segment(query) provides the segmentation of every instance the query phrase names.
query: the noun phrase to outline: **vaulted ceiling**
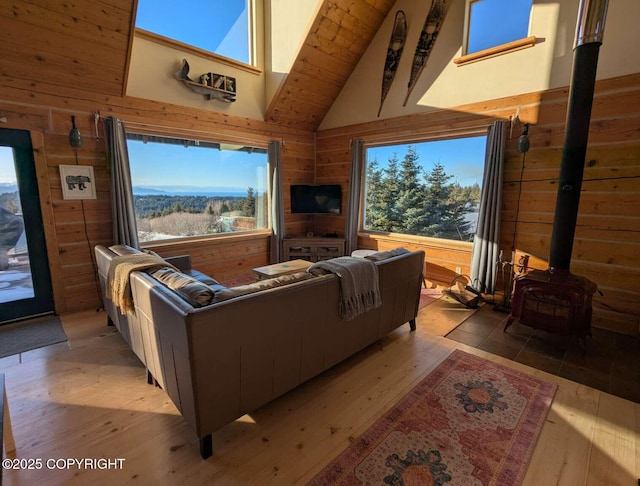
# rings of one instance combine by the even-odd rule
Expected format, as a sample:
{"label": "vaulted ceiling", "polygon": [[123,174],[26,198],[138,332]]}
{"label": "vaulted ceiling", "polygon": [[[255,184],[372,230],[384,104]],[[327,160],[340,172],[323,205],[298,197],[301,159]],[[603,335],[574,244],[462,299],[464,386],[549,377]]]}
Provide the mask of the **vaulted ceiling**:
{"label": "vaulted ceiling", "polygon": [[[133,33],[135,0],[88,0],[57,2],[45,0],[8,0],[0,3],[0,44],[2,52],[0,59],[0,85],[41,93],[56,94],[63,93],[81,97],[83,91],[105,96],[124,96],[128,56]],[[324,0],[289,74],[285,79],[267,112],[266,119],[275,123],[311,130],[316,130],[396,0]]]}
{"label": "vaulted ceiling", "polygon": [[319,12],[287,77],[277,93],[266,114],[266,120],[315,131],[318,127],[384,20],[396,0],[324,0]]}

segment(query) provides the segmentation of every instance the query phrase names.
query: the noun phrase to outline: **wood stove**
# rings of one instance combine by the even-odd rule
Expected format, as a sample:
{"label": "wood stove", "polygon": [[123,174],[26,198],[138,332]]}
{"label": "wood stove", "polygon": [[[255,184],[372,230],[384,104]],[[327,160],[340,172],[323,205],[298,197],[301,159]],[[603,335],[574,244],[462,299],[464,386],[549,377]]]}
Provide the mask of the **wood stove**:
{"label": "wood stove", "polygon": [[594,283],[583,277],[574,275],[569,271],[578,212],[596,75],[599,48],[602,40],[608,0],[580,0],[572,74],[569,93],[565,134],[550,250],[549,269],[545,271],[535,270],[516,278],[511,313],[505,326],[504,331],[516,320],[525,325],[554,332],[579,336],[583,345],[585,337],[591,335],[592,298],[597,288]]}
{"label": "wood stove", "polygon": [[567,272],[549,271],[534,270],[516,278],[511,313],[504,328],[505,332],[515,319],[528,326],[549,331],[578,337],[584,346],[584,338],[591,335],[592,298],[597,288],[595,284],[587,279]]}

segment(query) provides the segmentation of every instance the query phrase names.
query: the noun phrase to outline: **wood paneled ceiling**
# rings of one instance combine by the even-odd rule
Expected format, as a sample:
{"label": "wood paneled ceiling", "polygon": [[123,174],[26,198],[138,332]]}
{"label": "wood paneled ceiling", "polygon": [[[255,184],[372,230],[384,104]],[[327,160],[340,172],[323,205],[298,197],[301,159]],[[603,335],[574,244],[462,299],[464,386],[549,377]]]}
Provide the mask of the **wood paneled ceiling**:
{"label": "wood paneled ceiling", "polygon": [[395,2],[395,0],[324,0],[319,12],[289,73],[281,85],[266,113],[266,121],[314,131],[320,124]]}
{"label": "wood paneled ceiling", "polygon": [[[54,94],[89,92],[104,96],[124,96],[128,55],[133,32],[135,0],[82,0],[61,2],[46,0],[9,0],[0,2],[0,85],[34,92]],[[266,121],[297,128],[315,131],[328,111],[396,0],[324,0],[298,55],[266,114]]]}
{"label": "wood paneled ceiling", "polygon": [[55,94],[61,89],[75,88],[79,91],[88,91],[107,96],[123,96],[130,39],[132,32],[134,0],[85,0],[67,1],[35,0],[3,0],[0,5],[0,84],[32,91]]}

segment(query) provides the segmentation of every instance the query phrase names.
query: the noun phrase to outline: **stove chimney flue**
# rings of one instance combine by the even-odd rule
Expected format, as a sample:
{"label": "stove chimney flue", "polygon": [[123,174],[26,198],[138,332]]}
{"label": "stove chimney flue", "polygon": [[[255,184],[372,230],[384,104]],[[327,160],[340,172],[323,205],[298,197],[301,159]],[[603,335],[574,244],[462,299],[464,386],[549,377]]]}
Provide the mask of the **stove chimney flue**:
{"label": "stove chimney flue", "polygon": [[603,40],[605,22],[608,5],[608,0],[583,0],[580,2],[576,30],[576,37],[574,45],[574,49],[581,45],[589,43],[597,43],[602,44]]}
{"label": "stove chimney flue", "polygon": [[608,0],[580,0],[572,71],[565,128],[565,134],[553,227],[549,263],[550,271],[569,272],[583,176],[596,75],[599,50],[603,36]]}

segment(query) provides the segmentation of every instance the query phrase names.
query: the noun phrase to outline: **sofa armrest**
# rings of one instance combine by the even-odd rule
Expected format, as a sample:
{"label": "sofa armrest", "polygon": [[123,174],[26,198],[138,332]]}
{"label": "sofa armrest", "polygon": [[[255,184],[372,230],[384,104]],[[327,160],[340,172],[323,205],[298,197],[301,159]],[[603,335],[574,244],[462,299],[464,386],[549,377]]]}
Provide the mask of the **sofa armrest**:
{"label": "sofa armrest", "polygon": [[164,258],[164,260],[176,267],[179,270],[184,273],[188,273],[191,269],[191,259],[190,255],[178,255],[180,256],[168,257]]}

